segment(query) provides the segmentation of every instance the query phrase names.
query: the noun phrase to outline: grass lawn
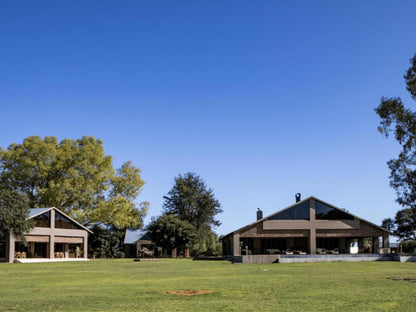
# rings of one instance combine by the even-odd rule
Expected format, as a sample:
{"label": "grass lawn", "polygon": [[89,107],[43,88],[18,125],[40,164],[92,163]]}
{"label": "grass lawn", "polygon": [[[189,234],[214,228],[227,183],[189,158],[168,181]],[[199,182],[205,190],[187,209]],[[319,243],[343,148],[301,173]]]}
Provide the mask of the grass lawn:
{"label": "grass lawn", "polygon": [[[149,262],[135,262],[131,259],[101,260],[86,262],[44,263],[30,264],[0,264],[0,311],[198,311],[414,311],[416,304],[416,263],[382,262],[361,262],[351,263],[345,262],[298,264],[260,264],[256,265],[232,264],[224,261],[160,260]],[[195,295],[184,295],[180,291],[206,291]],[[399,280],[409,278],[414,281]]]}

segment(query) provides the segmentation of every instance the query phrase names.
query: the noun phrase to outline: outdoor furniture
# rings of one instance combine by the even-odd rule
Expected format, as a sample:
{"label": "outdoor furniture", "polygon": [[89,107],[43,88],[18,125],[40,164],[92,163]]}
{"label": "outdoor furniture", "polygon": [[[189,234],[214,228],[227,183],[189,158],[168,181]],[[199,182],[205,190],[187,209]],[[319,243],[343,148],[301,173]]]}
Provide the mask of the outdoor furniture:
{"label": "outdoor furniture", "polygon": [[282,252],[278,249],[266,249],[266,253],[269,254],[279,254]]}
{"label": "outdoor furniture", "polygon": [[154,257],[154,253],[155,252],[151,251],[145,247],[143,247],[140,251],[140,257]]}

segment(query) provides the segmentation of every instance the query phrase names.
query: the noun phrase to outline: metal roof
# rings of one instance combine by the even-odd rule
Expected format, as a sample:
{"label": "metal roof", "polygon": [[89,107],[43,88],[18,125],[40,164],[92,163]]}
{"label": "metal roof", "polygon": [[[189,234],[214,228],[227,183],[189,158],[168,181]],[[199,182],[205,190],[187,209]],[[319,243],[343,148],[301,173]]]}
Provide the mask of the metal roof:
{"label": "metal roof", "polygon": [[137,242],[137,241],[141,239],[147,234],[148,234],[148,230],[142,229],[127,229],[126,232],[125,237],[124,244],[133,244]]}
{"label": "metal roof", "polygon": [[30,208],[29,213],[28,219],[30,219],[41,214],[53,209],[58,213],[62,214],[64,216],[69,219],[73,222],[79,226],[83,229],[91,233],[93,233],[91,230],[81,224],[71,217],[61,211],[55,207],[50,207],[48,208]]}
{"label": "metal roof", "polygon": [[52,208],[31,208],[29,212],[29,219],[35,216],[43,213],[51,209]]}

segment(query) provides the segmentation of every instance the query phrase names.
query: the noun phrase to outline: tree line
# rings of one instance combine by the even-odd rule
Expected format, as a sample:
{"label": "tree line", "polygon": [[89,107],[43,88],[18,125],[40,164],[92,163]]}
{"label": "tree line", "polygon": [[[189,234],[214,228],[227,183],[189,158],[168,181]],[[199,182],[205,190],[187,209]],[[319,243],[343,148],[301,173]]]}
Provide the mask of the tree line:
{"label": "tree line", "polygon": [[[122,256],[124,235],[127,228],[138,229],[144,226],[143,221],[149,206],[148,202],[137,202],[137,198],[145,183],[141,177],[141,171],[129,161],[116,170],[113,166],[112,157],[104,153],[103,142],[93,137],[85,136],[77,140],[65,139],[59,142],[56,137],[50,136],[42,138],[38,136],[29,136],[21,144],[13,143],[6,149],[0,148],[0,236],[9,233],[22,237],[34,226],[27,218],[30,208],[56,207],[93,231],[89,241],[89,251],[98,257],[107,257]],[[148,226],[160,246],[171,248],[190,247],[195,252],[214,252],[217,237],[211,228],[220,224],[214,217],[222,211],[219,203],[215,198],[212,190],[207,188],[202,179],[197,174],[187,173],[176,178],[174,186],[164,199],[162,215]],[[161,238],[168,236],[169,242]]]}

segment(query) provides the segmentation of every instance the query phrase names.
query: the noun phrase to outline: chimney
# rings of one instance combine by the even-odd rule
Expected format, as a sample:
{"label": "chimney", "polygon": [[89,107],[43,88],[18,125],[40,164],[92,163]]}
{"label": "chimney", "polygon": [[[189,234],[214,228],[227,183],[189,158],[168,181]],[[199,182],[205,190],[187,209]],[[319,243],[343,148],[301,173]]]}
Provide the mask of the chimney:
{"label": "chimney", "polygon": [[296,204],[297,203],[301,201],[301,195],[302,194],[298,193],[295,195],[296,200]]}
{"label": "chimney", "polygon": [[257,220],[259,220],[263,218],[263,213],[258,207],[257,210],[258,208],[257,213]]}

